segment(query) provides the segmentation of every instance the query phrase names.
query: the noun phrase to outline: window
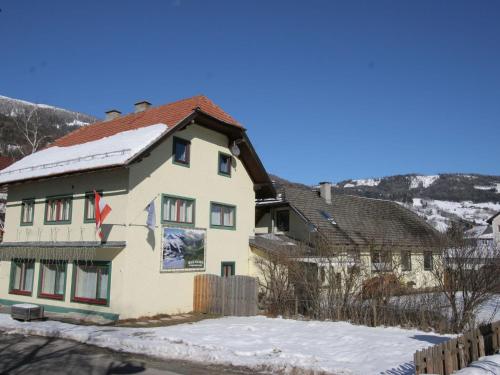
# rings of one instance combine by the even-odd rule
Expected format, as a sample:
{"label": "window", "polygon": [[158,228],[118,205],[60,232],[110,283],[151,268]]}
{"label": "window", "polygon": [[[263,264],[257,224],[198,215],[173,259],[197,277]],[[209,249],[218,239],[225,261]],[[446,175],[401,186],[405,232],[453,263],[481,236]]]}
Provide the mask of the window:
{"label": "window", "polygon": [[211,208],[210,221],[211,227],[217,228],[234,229],[235,227],[235,215],[236,207],[228,205],[216,203],[211,203]]}
{"label": "window", "polygon": [[21,225],[33,225],[35,200],[33,199],[27,199],[22,201],[21,206]]}
{"label": "window", "polygon": [[109,262],[94,262],[92,263],[75,263],[73,276],[73,295],[72,300],[76,302],[80,302],[92,304],[107,305],[109,304],[110,272],[111,267]]}
{"label": "window", "polygon": [[46,199],[45,219],[46,224],[63,224],[70,223],[71,221],[72,197],[52,197]]}
{"label": "window", "polygon": [[187,224],[194,224],[194,219],[195,201],[196,200],[192,199],[163,195],[162,216],[162,221],[167,222]]}
{"label": "window", "polygon": [[186,166],[189,166],[190,160],[190,142],[186,140],[180,138],[174,137],[173,140],[173,159],[175,163],[179,163]]}
{"label": "window", "polygon": [[378,272],[389,271],[391,270],[391,256],[390,252],[386,251],[373,251],[372,254],[372,271]]}
{"label": "window", "polygon": [[433,268],[433,259],[432,252],[430,251],[424,251],[424,270],[432,270]]}
{"label": "window", "polygon": [[[94,192],[87,192],[85,195],[84,218],[84,222],[89,223],[94,223],[95,221],[95,196]],[[99,194],[102,196],[102,193]]]}
{"label": "window", "polygon": [[33,289],[34,267],[34,260],[12,260],[11,263],[11,278],[10,293],[15,294],[27,295],[31,295]]}
{"label": "window", "polygon": [[411,271],[411,251],[402,251],[401,254],[401,267],[403,271]]}
{"label": "window", "polygon": [[235,275],[235,262],[222,262],[221,265],[221,276],[224,277],[231,276]]}
{"label": "window", "polygon": [[66,280],[66,263],[45,261],[40,263],[40,271],[39,292],[38,290],[39,297],[63,300],[64,299]]}
{"label": "window", "polygon": [[326,271],[325,267],[319,267],[319,275],[321,283],[324,284],[326,280]]}
{"label": "window", "polygon": [[289,211],[287,210],[281,210],[276,212],[276,225],[278,230],[284,232],[290,231],[289,230]]}
{"label": "window", "polygon": [[220,153],[219,152],[218,172],[220,174],[226,176],[231,176],[231,165],[232,159],[231,155]]}

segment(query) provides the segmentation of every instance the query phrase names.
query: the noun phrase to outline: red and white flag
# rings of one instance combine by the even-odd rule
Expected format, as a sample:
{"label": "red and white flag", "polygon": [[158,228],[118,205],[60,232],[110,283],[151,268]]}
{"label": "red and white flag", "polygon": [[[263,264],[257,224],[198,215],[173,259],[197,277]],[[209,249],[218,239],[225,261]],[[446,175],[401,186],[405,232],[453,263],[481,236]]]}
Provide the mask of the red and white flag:
{"label": "red and white flag", "polygon": [[104,200],[96,191],[94,191],[95,199],[95,215],[96,229],[98,234],[101,239],[103,238],[103,235],[101,230],[101,226],[106,217],[108,216],[111,211],[111,208]]}

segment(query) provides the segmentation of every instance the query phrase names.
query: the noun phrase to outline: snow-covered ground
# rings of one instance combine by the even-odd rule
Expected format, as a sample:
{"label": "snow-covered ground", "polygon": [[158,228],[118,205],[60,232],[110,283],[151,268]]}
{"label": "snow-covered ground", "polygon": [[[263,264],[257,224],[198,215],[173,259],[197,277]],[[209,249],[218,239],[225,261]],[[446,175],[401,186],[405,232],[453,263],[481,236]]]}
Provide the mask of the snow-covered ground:
{"label": "snow-covered ground", "polygon": [[258,369],[266,369],[273,372],[290,372],[295,369],[319,371],[335,374],[357,374],[361,375],[380,374],[414,374],[412,358],[415,351],[446,341],[447,337],[422,331],[391,328],[357,326],[342,322],[303,321],[258,317],[230,317],[206,320],[191,324],[154,328],[132,328],[88,326],[81,326],[52,321],[23,323],[13,320],[7,314],[0,314],[0,329],[8,333],[17,333],[59,337],[122,351],[145,354],[167,359],[182,359],[206,363],[238,365]]}
{"label": "snow-covered ground", "polygon": [[481,358],[477,361],[471,363],[468,367],[461,370],[455,373],[455,375],[496,375],[500,374],[500,354],[493,355],[487,356]]}
{"label": "snow-covered ground", "polygon": [[428,222],[440,231],[444,231],[450,226],[450,216],[455,216],[473,223],[477,225],[485,225],[487,220],[493,215],[500,210],[500,203],[487,202],[485,203],[475,203],[471,201],[465,201],[459,202],[414,198],[413,199],[413,205],[404,205],[418,214],[426,218]]}

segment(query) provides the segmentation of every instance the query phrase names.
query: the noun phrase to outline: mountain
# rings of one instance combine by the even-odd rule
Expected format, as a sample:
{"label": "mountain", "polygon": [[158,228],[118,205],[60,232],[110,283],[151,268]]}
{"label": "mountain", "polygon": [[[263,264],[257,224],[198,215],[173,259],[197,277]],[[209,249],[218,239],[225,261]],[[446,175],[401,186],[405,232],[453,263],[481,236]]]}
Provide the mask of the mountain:
{"label": "mountain", "polygon": [[98,121],[95,117],[81,113],[43,104],[37,104],[4,96],[0,96],[0,155],[11,156],[15,158],[19,158],[36,150],[41,149],[54,140],[72,131],[77,127],[86,125]]}
{"label": "mountain", "polygon": [[[459,223],[466,227],[485,224],[487,219],[500,210],[500,176],[494,176],[475,174],[456,174],[425,175],[411,174],[366,179],[346,180],[335,183],[332,187],[332,194],[347,194],[396,201],[425,218],[429,223],[439,230],[444,231],[453,223]],[[292,183],[274,175],[273,179],[281,183]]]}
{"label": "mountain", "polygon": [[[15,159],[19,159],[25,155],[44,147],[56,139],[74,130],[78,127],[97,121],[95,117],[89,115],[43,104],[37,104],[4,96],[0,96],[0,157],[2,160],[8,157]],[[5,187],[0,187],[0,241],[1,241],[5,212],[5,204],[7,196]]]}

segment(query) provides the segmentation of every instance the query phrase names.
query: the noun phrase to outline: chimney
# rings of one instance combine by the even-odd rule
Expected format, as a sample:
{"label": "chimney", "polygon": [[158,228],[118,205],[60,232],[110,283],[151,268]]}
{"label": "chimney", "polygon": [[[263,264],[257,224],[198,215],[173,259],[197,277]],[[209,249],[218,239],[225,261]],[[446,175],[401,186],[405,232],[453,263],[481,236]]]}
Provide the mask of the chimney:
{"label": "chimney", "polygon": [[330,182],[321,182],[319,183],[320,189],[320,196],[327,202],[325,203],[331,204],[332,200],[331,199],[331,191],[332,183]]}
{"label": "chimney", "polygon": [[107,121],[112,120],[118,118],[121,114],[121,112],[115,109],[111,109],[113,110],[106,111],[105,114],[106,114],[105,121]]}
{"label": "chimney", "polygon": [[142,112],[148,109],[151,105],[151,103],[147,101],[140,101],[134,104],[135,110],[134,112],[137,113]]}

